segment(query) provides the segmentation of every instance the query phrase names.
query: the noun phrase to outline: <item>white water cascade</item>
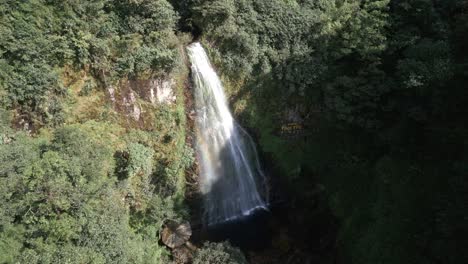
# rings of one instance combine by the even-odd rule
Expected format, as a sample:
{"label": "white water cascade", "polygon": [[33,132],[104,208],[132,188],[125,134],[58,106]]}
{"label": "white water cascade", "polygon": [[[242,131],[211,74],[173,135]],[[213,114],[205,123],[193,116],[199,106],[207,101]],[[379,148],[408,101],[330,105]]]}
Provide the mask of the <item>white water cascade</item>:
{"label": "white water cascade", "polygon": [[211,225],[239,218],[250,214],[257,209],[266,209],[265,197],[266,191],[265,177],[261,169],[256,149],[252,139],[244,129],[237,124],[229,110],[221,82],[213,68],[203,47],[198,43],[194,43],[187,47],[189,57],[191,62],[192,76],[194,84],[194,95],[196,111],[196,119],[195,123],[197,144],[197,155],[200,165],[200,187],[204,201],[204,220],[206,225]]}

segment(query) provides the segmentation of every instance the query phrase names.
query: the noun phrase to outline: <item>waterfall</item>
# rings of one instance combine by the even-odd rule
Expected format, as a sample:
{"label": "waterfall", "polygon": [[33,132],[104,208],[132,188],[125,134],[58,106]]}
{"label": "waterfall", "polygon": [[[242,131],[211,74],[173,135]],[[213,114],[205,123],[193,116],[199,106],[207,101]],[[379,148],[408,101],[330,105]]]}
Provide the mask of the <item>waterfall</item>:
{"label": "waterfall", "polygon": [[264,197],[266,193],[265,178],[260,166],[257,152],[253,141],[246,131],[234,120],[229,110],[221,81],[214,70],[203,47],[198,43],[194,43],[187,47],[189,57],[191,62],[192,76],[194,84],[194,95],[196,111],[196,119],[195,124],[197,157],[200,164],[200,189],[203,196],[204,208],[204,221],[207,226],[239,218],[250,214],[257,209],[267,209]]}

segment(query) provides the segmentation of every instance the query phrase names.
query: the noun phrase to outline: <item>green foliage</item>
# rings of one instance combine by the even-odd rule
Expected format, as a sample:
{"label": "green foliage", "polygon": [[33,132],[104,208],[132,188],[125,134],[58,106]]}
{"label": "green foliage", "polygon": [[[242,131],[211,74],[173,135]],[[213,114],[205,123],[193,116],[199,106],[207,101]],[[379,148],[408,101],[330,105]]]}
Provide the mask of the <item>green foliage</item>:
{"label": "green foliage", "polygon": [[116,164],[115,160],[116,144],[112,142],[113,131],[106,131],[106,124],[91,122],[81,125],[68,125],[55,130],[50,140],[46,136],[33,138],[23,133],[13,133],[9,135],[10,141],[0,146],[0,156],[3,161],[0,165],[0,255],[4,263],[54,263],[58,262],[75,263],[159,263],[167,259],[168,253],[158,245],[158,234],[164,222],[169,219],[180,220],[185,211],[178,201],[171,197],[162,198],[155,193],[151,183],[155,161],[153,150],[139,143],[129,143],[127,149],[129,156],[124,168],[127,173],[127,179],[118,179],[114,174]]}
{"label": "green foliage", "polygon": [[230,245],[229,242],[216,243],[206,242],[202,248],[198,249],[195,255],[193,262],[195,264],[243,264],[247,263],[246,259],[240,250]]}
{"label": "green foliage", "polygon": [[165,0],[151,1],[118,1],[96,0],[83,2],[71,1],[54,1],[36,0],[23,3],[15,1],[2,0],[0,27],[0,91],[5,91],[6,96],[2,100],[2,104],[11,109],[18,109],[26,120],[37,127],[47,125],[57,125],[63,122],[62,102],[66,94],[61,77],[61,70],[66,64],[78,69],[89,69],[106,85],[121,78],[164,74],[170,72],[176,66],[178,41],[173,32],[177,20],[177,16],[171,5]]}
{"label": "green foliage", "polygon": [[127,169],[130,177],[141,174],[142,175],[150,175],[153,169],[153,154],[154,156],[153,150],[146,147],[142,145],[137,143],[138,144],[130,144],[128,148],[129,157]]}
{"label": "green foliage", "polygon": [[9,141],[9,134],[12,133],[10,126],[11,119],[10,116],[9,112],[1,108],[0,109],[0,145],[1,145]]}
{"label": "green foliage", "polygon": [[[79,88],[78,96],[89,97],[96,101],[80,101],[80,108],[103,103],[101,88],[122,79],[159,77],[170,73],[181,60],[179,56],[179,41],[174,31],[179,16],[166,0],[122,1],[96,0],[83,2],[75,1],[36,0],[23,2],[5,0],[0,2],[0,156],[0,263],[169,263],[169,253],[159,242],[159,234],[165,221],[187,218],[184,202],[185,171],[193,162],[193,151],[185,145],[185,114],[182,91],[178,91],[179,100],[175,106],[148,107],[148,116],[154,116],[152,131],[126,129],[108,121],[115,121],[115,116],[100,116],[101,122],[82,120],[81,124],[63,124],[71,119],[67,116],[70,102]],[[31,131],[17,132],[10,126],[29,125]]]}

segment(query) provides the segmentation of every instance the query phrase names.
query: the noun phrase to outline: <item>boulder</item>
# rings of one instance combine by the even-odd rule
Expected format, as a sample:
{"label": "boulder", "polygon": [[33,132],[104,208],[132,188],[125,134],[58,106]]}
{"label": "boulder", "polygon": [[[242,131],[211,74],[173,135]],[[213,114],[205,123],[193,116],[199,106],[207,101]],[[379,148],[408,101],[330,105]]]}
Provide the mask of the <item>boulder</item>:
{"label": "boulder", "polygon": [[173,221],[169,221],[164,228],[162,232],[162,242],[166,245],[171,248],[175,248],[180,246],[184,244],[188,241],[192,234],[191,226],[190,226],[189,222],[185,222],[181,224],[178,223]]}

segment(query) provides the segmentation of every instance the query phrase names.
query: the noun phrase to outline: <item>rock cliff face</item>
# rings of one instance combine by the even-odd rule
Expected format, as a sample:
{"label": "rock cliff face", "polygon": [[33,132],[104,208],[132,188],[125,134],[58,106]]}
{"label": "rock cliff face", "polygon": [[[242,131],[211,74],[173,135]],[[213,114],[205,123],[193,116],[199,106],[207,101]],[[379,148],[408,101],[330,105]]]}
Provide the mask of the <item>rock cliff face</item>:
{"label": "rock cliff face", "polygon": [[108,98],[111,102],[115,110],[124,114],[135,121],[139,121],[143,110],[142,107],[142,103],[146,102],[155,106],[161,104],[171,105],[175,103],[176,97],[174,91],[175,82],[173,78],[170,77],[166,78],[156,78],[141,80],[123,80],[118,83],[117,86],[108,86],[107,91]]}
{"label": "rock cliff face", "polygon": [[[176,98],[173,91],[173,87],[175,83],[173,79],[166,80],[156,79],[157,80],[152,80],[150,83],[150,99],[153,104],[158,103],[162,103],[171,104],[175,102]],[[156,98],[154,95],[156,92]]]}

